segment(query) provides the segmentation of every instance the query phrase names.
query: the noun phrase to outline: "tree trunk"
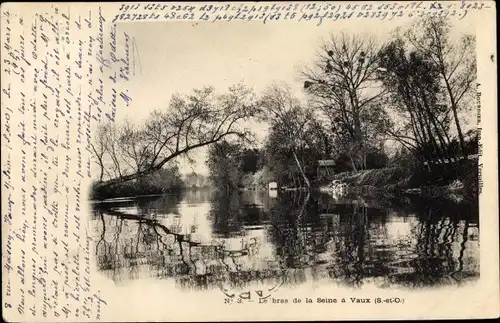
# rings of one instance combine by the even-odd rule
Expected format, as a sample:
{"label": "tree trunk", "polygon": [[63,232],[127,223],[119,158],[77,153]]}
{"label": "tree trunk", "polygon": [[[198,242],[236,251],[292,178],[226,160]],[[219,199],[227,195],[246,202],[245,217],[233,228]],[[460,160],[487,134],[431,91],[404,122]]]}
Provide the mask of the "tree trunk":
{"label": "tree trunk", "polygon": [[295,151],[293,151],[293,155],[299,169],[299,171],[300,171],[305,183],[306,183],[308,189],[310,189],[310,183],[304,172],[301,164],[297,156]]}
{"label": "tree trunk", "polygon": [[355,160],[353,157],[351,152],[347,153],[349,154],[350,162],[351,160],[351,165],[353,169],[354,172],[357,172],[357,168]]}
{"label": "tree trunk", "polygon": [[99,160],[100,167],[100,171],[99,182],[102,182],[103,181],[104,173],[104,165],[101,158]]}
{"label": "tree trunk", "polygon": [[[309,200],[310,196],[310,192],[307,192],[307,194],[302,203],[302,205],[297,217],[296,220],[298,223],[296,224],[298,224],[300,228],[300,226],[306,206]],[[300,193],[302,193],[301,191]]]}
{"label": "tree trunk", "polygon": [[445,82],[447,91],[451,102],[451,106],[455,123],[458,135],[460,146],[460,152],[463,157],[465,157],[465,143],[461,127],[457,109],[458,109],[456,100],[450,84],[449,85],[449,81],[446,77],[444,69],[443,69],[442,73],[444,77]]}

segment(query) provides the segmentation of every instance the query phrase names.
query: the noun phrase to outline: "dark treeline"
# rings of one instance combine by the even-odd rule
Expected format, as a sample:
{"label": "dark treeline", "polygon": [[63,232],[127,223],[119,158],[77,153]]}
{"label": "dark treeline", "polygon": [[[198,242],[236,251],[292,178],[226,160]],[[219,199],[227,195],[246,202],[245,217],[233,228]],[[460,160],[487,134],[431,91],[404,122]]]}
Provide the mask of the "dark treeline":
{"label": "dark treeline", "polygon": [[[275,180],[281,186],[309,188],[332,179],[318,171],[318,160],[335,160],[334,172],[355,172],[383,168],[400,168],[414,174],[414,179],[426,177],[426,182],[411,181],[415,187],[427,184],[446,185],[458,180],[467,186],[477,181],[477,176],[468,176],[477,172],[477,160],[468,158],[478,152],[478,132],[466,121],[475,104],[476,72],[475,35],[454,35],[450,21],[443,18],[424,18],[405,28],[395,30],[387,40],[381,41],[364,34],[336,33],[321,43],[312,62],[301,69],[300,76],[306,98],[301,100],[288,84],[273,84],[257,96],[249,87],[241,85],[230,88],[226,94],[218,94],[210,87],[195,90],[190,95],[175,95],[166,111],[154,111],[146,122],[140,125],[102,125],[93,144],[96,164],[100,170],[93,192],[95,197],[108,197],[112,191],[149,192],[161,190],[152,182],[168,178],[173,182],[158,184],[164,191],[179,190],[182,186],[175,164],[180,155],[191,161],[190,152],[207,145],[209,151],[208,164],[212,185],[219,189],[260,188]],[[257,147],[252,129],[244,128],[243,121],[258,124],[265,123],[269,129],[263,145]]]}
{"label": "dark treeline", "polygon": [[252,187],[254,175],[260,166],[261,156],[259,150],[246,148],[238,143],[231,143],[227,141],[222,141],[212,145],[209,149],[209,156],[206,163],[210,171],[210,178],[213,184],[219,189],[228,191],[242,187]]}

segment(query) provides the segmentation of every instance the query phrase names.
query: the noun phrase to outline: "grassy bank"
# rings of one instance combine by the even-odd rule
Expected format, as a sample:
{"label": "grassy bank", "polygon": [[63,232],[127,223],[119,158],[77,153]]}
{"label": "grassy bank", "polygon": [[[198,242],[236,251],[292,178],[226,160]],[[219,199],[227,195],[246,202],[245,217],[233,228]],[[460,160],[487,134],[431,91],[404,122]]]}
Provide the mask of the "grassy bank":
{"label": "grassy bank", "polygon": [[448,197],[454,199],[466,198],[469,199],[477,199],[478,193],[478,166],[477,161],[466,160],[454,166],[446,165],[436,167],[431,171],[424,167],[415,169],[411,169],[396,167],[335,174],[316,183],[317,186],[324,186],[334,180],[338,180],[350,184],[351,190],[355,192],[364,193],[372,193],[382,191],[391,194],[399,194],[403,193],[414,194],[430,197]]}
{"label": "grassy bank", "polygon": [[96,189],[95,184],[92,188],[91,193],[91,200],[102,200],[111,198],[126,197],[138,196],[143,195],[164,194],[169,193],[178,193],[182,191],[184,187],[173,187],[171,186],[167,187],[158,185],[155,183],[145,182],[147,183],[131,182],[128,182],[110,186],[104,188]]}
{"label": "grassy bank", "polygon": [[137,196],[142,195],[162,194],[169,193],[178,193],[184,191],[184,184],[180,176],[176,170],[167,169],[148,175],[137,180],[129,181],[114,185],[104,187],[100,187],[94,184],[91,190],[91,194],[90,198],[94,200],[102,200],[112,198]]}

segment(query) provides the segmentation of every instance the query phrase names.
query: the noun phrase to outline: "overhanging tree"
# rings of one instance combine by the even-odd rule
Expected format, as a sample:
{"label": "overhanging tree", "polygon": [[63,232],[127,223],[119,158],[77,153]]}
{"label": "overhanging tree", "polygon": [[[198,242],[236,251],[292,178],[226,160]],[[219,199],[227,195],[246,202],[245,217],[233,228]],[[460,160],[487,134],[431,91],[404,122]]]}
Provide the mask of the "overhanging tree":
{"label": "overhanging tree", "polygon": [[[97,163],[102,166],[100,178],[95,187],[97,189],[137,179],[157,171],[180,156],[185,155],[194,150],[233,137],[250,141],[253,137],[252,131],[242,128],[241,121],[255,115],[256,108],[252,91],[241,84],[230,88],[227,93],[218,96],[212,86],[194,90],[192,94],[187,96],[173,95],[167,111],[154,110],[144,124],[135,126],[128,124],[122,126],[108,125],[108,130],[98,132],[94,142],[94,156]],[[110,132],[114,135],[107,138],[101,138]],[[105,179],[106,174],[115,176],[109,176]],[[110,169],[116,170],[111,173]]]}

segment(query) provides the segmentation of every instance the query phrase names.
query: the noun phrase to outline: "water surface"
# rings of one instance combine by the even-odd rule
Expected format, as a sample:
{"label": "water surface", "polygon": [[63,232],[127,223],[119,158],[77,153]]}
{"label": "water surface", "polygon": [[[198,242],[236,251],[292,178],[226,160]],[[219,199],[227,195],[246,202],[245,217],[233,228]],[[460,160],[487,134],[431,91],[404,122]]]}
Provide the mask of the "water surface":
{"label": "water surface", "polygon": [[95,248],[99,269],[118,284],[143,277],[174,280],[180,289],[242,289],[251,284],[257,283],[272,286],[278,284],[296,285],[317,282],[359,287],[365,284],[374,284],[382,288],[396,287],[415,288],[463,284],[479,277],[479,236],[477,204],[466,202],[458,203],[439,201],[400,199],[370,199],[354,196],[342,199],[335,199],[327,195],[302,192],[281,193],[274,197],[265,192],[236,192],[225,194],[209,191],[187,191],[182,196],[170,195],[144,198],[111,200],[93,204],[92,224],[96,242]]}

